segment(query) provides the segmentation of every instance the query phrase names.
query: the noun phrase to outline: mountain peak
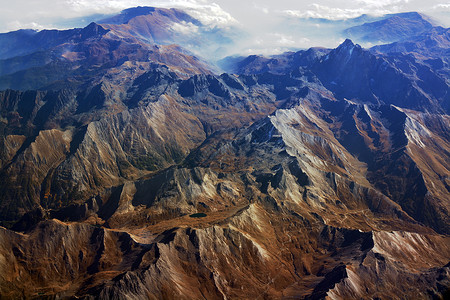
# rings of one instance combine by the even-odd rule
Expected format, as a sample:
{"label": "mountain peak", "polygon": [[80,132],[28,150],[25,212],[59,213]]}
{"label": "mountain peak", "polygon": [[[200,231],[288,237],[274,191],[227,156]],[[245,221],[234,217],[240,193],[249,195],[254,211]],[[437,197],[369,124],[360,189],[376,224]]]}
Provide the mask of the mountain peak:
{"label": "mountain peak", "polygon": [[101,26],[94,22],[91,22],[91,23],[81,30],[81,33],[82,37],[87,38],[98,35],[102,35],[109,31],[105,29]]}
{"label": "mountain peak", "polygon": [[344,48],[354,47],[355,45],[351,39],[347,38],[339,47],[346,47]]}
{"label": "mountain peak", "polygon": [[153,13],[158,9],[154,7],[141,6],[130,8],[123,10],[120,14],[104,19],[100,20],[99,23],[106,24],[126,24],[132,19],[139,16],[148,15]]}
{"label": "mountain peak", "polygon": [[357,48],[362,48],[357,44],[353,43],[353,41],[352,40],[347,38],[344,42],[337,47],[335,51],[338,53],[347,53],[348,51],[349,55],[351,55],[354,49]]}
{"label": "mountain peak", "polygon": [[137,6],[139,7],[134,7],[126,9],[121,12],[121,14],[132,15],[134,16],[143,15],[149,14],[155,11],[156,9],[155,7],[143,6]]}

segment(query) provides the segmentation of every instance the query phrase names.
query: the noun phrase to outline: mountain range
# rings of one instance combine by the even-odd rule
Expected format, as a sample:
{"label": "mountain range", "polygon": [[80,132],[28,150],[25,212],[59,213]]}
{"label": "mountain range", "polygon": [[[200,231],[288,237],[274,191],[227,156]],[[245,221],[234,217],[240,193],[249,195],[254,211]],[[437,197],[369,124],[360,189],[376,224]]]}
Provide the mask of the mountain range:
{"label": "mountain range", "polygon": [[206,26],[182,10],[139,7],[82,28],[67,30],[19,31],[0,34],[0,264],[0,298],[167,299],[400,299],[446,299],[450,294],[450,154],[449,29],[431,24],[422,14],[412,13],[387,16],[348,28],[347,33],[363,40],[368,36],[393,43],[364,48],[347,39],[334,49],[316,47],[270,56],[227,57],[218,64],[227,72],[220,74],[219,66],[194,54],[196,48],[214,51],[233,42],[222,30]]}
{"label": "mountain range", "polygon": [[414,36],[427,32],[434,27],[434,21],[425,15],[415,12],[408,13],[392,14],[383,16],[381,20],[370,22],[366,22],[362,24],[348,28],[344,30],[344,35],[356,40],[366,42],[385,43],[394,42],[405,39],[409,39]]}

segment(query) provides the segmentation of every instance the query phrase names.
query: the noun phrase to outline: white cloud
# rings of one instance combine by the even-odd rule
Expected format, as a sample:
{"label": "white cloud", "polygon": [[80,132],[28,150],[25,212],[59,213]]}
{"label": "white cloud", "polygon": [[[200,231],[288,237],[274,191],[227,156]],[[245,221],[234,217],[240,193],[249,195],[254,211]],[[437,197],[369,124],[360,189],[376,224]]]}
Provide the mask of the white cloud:
{"label": "white cloud", "polygon": [[96,12],[108,13],[115,12],[122,9],[132,6],[136,6],[140,1],[127,0],[123,1],[111,0],[113,1],[99,0],[67,0],[68,8],[76,12],[84,13],[89,12],[89,13]]}
{"label": "white cloud", "polygon": [[363,14],[378,15],[401,12],[402,11],[409,11],[418,10],[413,8],[415,4],[410,2],[420,2],[420,0],[364,0],[342,1],[336,0],[338,1],[320,1],[310,4],[299,10],[288,9],[283,11],[284,14],[291,17],[304,18],[321,18],[333,20],[339,20],[353,18],[357,17]]}
{"label": "white cloud", "polygon": [[438,4],[433,6],[433,9],[442,10],[446,10],[448,13],[450,10],[450,3],[445,3],[443,4]]}
{"label": "white cloud", "polygon": [[275,44],[281,46],[295,46],[296,44],[296,43],[292,36],[283,34],[281,33],[275,33],[271,35],[275,38]]}
{"label": "white cloud", "polygon": [[253,8],[257,10],[262,12],[262,13],[266,14],[266,15],[270,13],[270,11],[268,7],[264,5],[261,5],[255,2],[253,2]]}
{"label": "white cloud", "polygon": [[358,3],[361,5],[365,6],[366,8],[381,7],[388,7],[393,5],[404,4],[409,2],[409,0],[356,0],[354,1]]}
{"label": "white cloud", "polygon": [[439,23],[443,24],[443,26],[450,26],[450,3],[446,2],[448,3],[439,3],[430,7],[428,10],[424,10],[425,13],[431,15],[433,19],[437,21]]}
{"label": "white cloud", "polygon": [[[238,23],[230,14],[226,12],[218,5],[214,3],[210,4],[189,3],[186,7],[180,6],[180,7],[185,9],[191,16],[199,20],[203,24],[207,26],[223,28],[235,25]],[[174,6],[177,7],[178,5]]]}
{"label": "white cloud", "polygon": [[42,30],[47,28],[49,27],[35,22],[25,23],[21,23],[21,22],[17,20],[7,23],[6,26],[8,28],[17,29],[24,28],[38,30]]}
{"label": "white cloud", "polygon": [[173,23],[171,27],[172,30],[178,33],[180,33],[186,35],[190,34],[197,33],[199,29],[195,24],[188,22],[183,21],[182,23]]}
{"label": "white cloud", "polygon": [[355,18],[363,14],[380,15],[399,11],[397,7],[390,7],[390,9],[384,8],[384,5],[376,5],[372,7],[343,8],[339,8],[322,5],[315,3],[309,6],[310,9],[301,11],[299,10],[287,10],[283,11],[287,16],[301,18],[320,18],[332,20],[341,20],[346,19]]}

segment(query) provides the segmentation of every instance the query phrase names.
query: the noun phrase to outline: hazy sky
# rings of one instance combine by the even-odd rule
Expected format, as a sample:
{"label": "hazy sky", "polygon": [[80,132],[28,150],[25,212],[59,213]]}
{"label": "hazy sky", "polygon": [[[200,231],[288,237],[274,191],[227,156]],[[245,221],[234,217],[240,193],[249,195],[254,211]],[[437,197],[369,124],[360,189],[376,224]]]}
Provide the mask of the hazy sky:
{"label": "hazy sky", "polygon": [[306,17],[319,17],[337,19],[356,17],[364,13],[380,14],[392,12],[413,11],[420,11],[439,19],[446,27],[450,26],[450,0],[314,0],[310,1],[294,0],[164,0],[52,0],[0,0],[1,7],[0,14],[0,32],[4,32],[24,28],[60,28],[71,19],[78,18],[94,14],[109,14],[118,12],[125,8],[136,6],[188,7],[197,10],[205,20],[225,24],[232,21],[232,17],[244,25],[251,27],[257,27],[282,15]]}
{"label": "hazy sky", "polygon": [[[126,8],[137,6],[180,7],[187,9],[194,17],[200,19],[203,23],[224,28],[231,26],[243,28],[250,33],[248,52],[258,51],[263,53],[265,45],[270,45],[271,52],[282,51],[289,47],[318,46],[311,34],[311,28],[305,28],[305,34],[301,34],[302,28],[298,27],[295,34],[279,25],[282,20],[295,20],[308,17],[334,19],[343,19],[356,17],[364,13],[382,15],[380,14],[414,11],[422,12],[431,16],[446,27],[450,27],[450,0],[314,0],[310,1],[296,0],[158,0],[62,0],[0,0],[1,7],[0,14],[0,33],[25,28],[42,29],[83,27],[93,19],[92,14],[112,14],[117,13]],[[320,40],[321,46],[332,46],[341,41],[337,40]]]}

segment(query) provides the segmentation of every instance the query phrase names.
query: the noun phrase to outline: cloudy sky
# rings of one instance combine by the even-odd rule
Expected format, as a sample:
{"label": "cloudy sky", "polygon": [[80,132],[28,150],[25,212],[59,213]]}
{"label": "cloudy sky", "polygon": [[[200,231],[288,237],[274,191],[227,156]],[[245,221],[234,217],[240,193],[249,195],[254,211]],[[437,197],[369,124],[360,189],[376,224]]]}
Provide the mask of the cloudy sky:
{"label": "cloudy sky", "polygon": [[282,16],[301,17],[313,17],[333,19],[342,19],[356,17],[364,13],[379,14],[412,11],[419,11],[430,15],[437,19],[447,27],[450,26],[450,0],[317,0],[313,1],[295,0],[163,0],[43,0],[0,0],[1,5],[0,16],[0,32],[5,32],[23,28],[41,29],[46,28],[59,28],[78,23],[82,26],[89,20],[88,16],[96,14],[111,14],[116,13],[125,8],[136,6],[186,7],[196,11],[199,17],[211,22],[217,22],[224,25],[235,20],[244,25],[255,28]]}
{"label": "cloudy sky", "polygon": [[337,40],[314,40],[314,36],[327,29],[319,28],[321,24],[315,24],[317,31],[310,27],[306,26],[301,35],[302,27],[295,28],[297,34],[282,29],[279,25],[281,21],[302,19],[310,17],[337,20],[357,17],[362,14],[373,14],[377,15],[400,12],[417,11],[427,14],[446,27],[450,27],[450,0],[314,0],[310,1],[300,0],[157,0],[12,0],[0,0],[1,5],[0,16],[0,32],[6,32],[23,28],[29,28],[38,29],[83,27],[93,20],[100,19],[100,15],[115,14],[126,8],[137,6],[175,7],[187,9],[193,16],[199,19],[205,24],[225,28],[233,26],[242,28],[249,32],[251,37],[247,49],[249,53],[254,52],[257,47],[261,45],[259,52],[263,52],[264,45],[271,45],[271,49],[277,48],[281,51],[290,47],[315,46],[318,42],[322,46],[333,46],[341,41]]}

